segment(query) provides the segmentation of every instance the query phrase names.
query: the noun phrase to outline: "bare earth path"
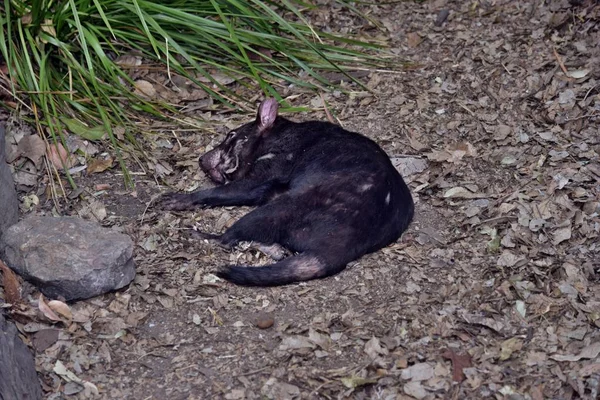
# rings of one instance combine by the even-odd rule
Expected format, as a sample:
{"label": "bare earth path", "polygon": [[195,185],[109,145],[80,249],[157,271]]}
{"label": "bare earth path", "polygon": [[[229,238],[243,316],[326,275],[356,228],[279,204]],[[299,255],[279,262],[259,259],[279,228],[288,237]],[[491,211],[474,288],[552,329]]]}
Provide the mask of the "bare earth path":
{"label": "bare earth path", "polygon": [[[248,210],[236,209],[208,209],[185,213],[165,213],[145,207],[150,198],[162,191],[151,176],[137,175],[135,196],[119,187],[122,178],[110,172],[94,175],[87,186],[109,181],[113,188],[98,198],[110,215],[105,223],[122,228],[136,239],[138,276],[129,289],[72,306],[80,323],[62,331],[58,344],[36,356],[50,400],[68,388],[52,369],[57,359],[82,379],[94,383],[106,399],[257,399],[262,398],[451,399],[590,399],[598,397],[600,377],[600,239],[600,29],[600,5],[594,1],[509,1],[469,2],[441,0],[423,3],[403,2],[365,8],[389,30],[393,50],[415,64],[399,73],[370,72],[368,84],[375,94],[359,91],[350,98],[325,95],[344,127],[366,133],[413,173],[406,175],[417,202],[416,220],[400,242],[357,261],[335,278],[278,288],[241,288],[214,279],[210,271],[231,261],[265,263],[270,261],[254,250],[228,252],[189,237],[185,230],[194,225],[217,232]],[[197,155],[221,137],[186,131],[173,148],[155,147],[156,158],[175,171],[166,178],[180,189],[210,184],[192,166]],[[316,24],[339,29],[348,24],[367,24],[325,12],[313,15]],[[449,16],[439,27],[434,24],[441,10],[449,10]],[[256,325],[273,318],[274,325],[263,330]],[[327,118],[323,113],[292,118]],[[311,96],[296,100],[308,105]],[[242,116],[226,123],[234,127]]]}

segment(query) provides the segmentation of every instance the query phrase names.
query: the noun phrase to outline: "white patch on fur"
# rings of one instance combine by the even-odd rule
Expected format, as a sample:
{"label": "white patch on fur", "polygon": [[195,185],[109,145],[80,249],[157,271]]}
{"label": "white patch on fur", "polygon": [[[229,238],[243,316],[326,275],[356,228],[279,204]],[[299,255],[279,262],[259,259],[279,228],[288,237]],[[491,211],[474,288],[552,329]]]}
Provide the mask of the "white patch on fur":
{"label": "white patch on fur", "polygon": [[302,254],[295,257],[290,260],[291,266],[294,272],[294,276],[299,280],[308,280],[316,278],[323,276],[325,266],[317,257],[313,256],[303,255]]}
{"label": "white patch on fur", "polygon": [[[236,171],[239,165],[239,160],[237,156],[236,156],[234,160],[230,159],[229,159],[227,163],[228,169],[224,171],[226,174],[230,174]],[[231,166],[230,165],[232,161],[235,161],[235,165]]]}
{"label": "white patch on fur", "polygon": [[372,188],[373,186],[373,184],[369,183],[368,183],[361,185],[359,188],[359,192],[361,193],[366,191]]}
{"label": "white patch on fur", "polygon": [[385,203],[387,205],[389,205],[391,197],[391,192],[388,192],[387,196],[386,194]]}
{"label": "white patch on fur", "polygon": [[269,245],[258,243],[253,242],[251,246],[255,248],[271,258],[276,261],[282,260],[286,255],[286,249],[282,246],[276,243]]}
{"label": "white patch on fur", "polygon": [[289,161],[293,159],[294,155],[293,153],[289,153],[288,155],[287,153],[286,160],[288,160]]}
{"label": "white patch on fur", "polygon": [[268,153],[256,159],[257,163],[259,161],[271,159],[275,157],[275,154],[271,153]]}

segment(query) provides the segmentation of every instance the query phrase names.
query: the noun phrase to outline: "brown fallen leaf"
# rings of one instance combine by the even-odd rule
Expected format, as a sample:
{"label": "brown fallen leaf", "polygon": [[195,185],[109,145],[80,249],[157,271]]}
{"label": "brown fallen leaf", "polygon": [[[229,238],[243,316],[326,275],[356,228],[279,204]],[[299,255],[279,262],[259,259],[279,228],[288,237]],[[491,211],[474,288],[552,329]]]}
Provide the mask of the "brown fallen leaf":
{"label": "brown fallen leaf", "polygon": [[225,86],[230,84],[236,81],[236,79],[230,75],[216,70],[210,72],[211,77],[204,76],[202,72],[198,72],[196,77],[200,82],[204,83],[213,84],[213,80],[220,84]]}
{"label": "brown fallen leaf", "polygon": [[54,166],[57,170],[62,170],[63,166],[68,169],[72,166],[72,160],[69,153],[67,151],[62,145],[61,142],[57,144],[50,144],[48,147],[47,156],[49,160]]}
{"label": "brown fallen leaf", "polygon": [[51,300],[48,304],[48,305],[52,310],[66,318],[70,321],[73,318],[72,313],[69,306],[65,303],[61,301],[57,300]]}
{"label": "brown fallen leaf", "polygon": [[16,274],[0,259],[0,271],[2,271],[2,282],[4,289],[5,297],[5,301],[11,304],[15,304],[20,302],[21,298],[20,291],[21,293],[21,287],[18,279]]}
{"label": "brown fallen leaf", "polygon": [[458,382],[462,382],[466,378],[463,369],[472,367],[471,357],[468,353],[466,354],[459,354],[455,353],[452,349],[446,349],[442,356],[443,358],[451,361],[453,370],[453,381]]}
{"label": "brown fallen leaf", "polygon": [[330,347],[330,343],[331,341],[329,335],[326,335],[319,332],[312,328],[310,328],[309,331],[309,340],[324,350],[326,350]]}
{"label": "brown fallen leaf", "polygon": [[44,316],[50,320],[55,321],[62,321],[62,320],[48,305],[45,301],[43,294],[40,294],[40,296],[38,302],[38,307]]}
{"label": "brown fallen leaf", "polygon": [[316,347],[314,343],[310,341],[308,337],[300,336],[295,336],[285,337],[280,344],[279,349],[283,351],[288,350],[292,350],[308,348],[314,348]]}
{"label": "brown fallen leaf", "polygon": [[501,342],[501,349],[499,357],[501,361],[507,360],[511,357],[514,352],[520,351],[524,343],[519,339],[514,337]]}
{"label": "brown fallen leaf", "polygon": [[139,66],[142,64],[142,60],[141,56],[133,54],[124,54],[115,59],[114,63],[118,65],[126,68],[130,68]]}
{"label": "brown fallen leaf", "polygon": [[94,173],[99,173],[111,168],[113,164],[114,160],[113,158],[109,156],[110,157],[104,158],[96,158],[91,160],[88,164],[87,170],[89,174]]}
{"label": "brown fallen leaf", "polygon": [[496,126],[494,130],[495,131],[494,136],[494,140],[497,141],[502,141],[506,139],[512,132],[512,128],[510,126],[504,125],[500,125]]}
{"label": "brown fallen leaf", "polygon": [[367,355],[373,360],[377,358],[380,355],[384,355],[389,353],[386,348],[381,346],[380,340],[373,336],[370,340],[365,343],[364,350]]}
{"label": "brown fallen leaf", "polygon": [[137,80],[134,85],[135,88],[134,93],[135,94],[142,97],[147,98],[155,98],[157,93],[156,90],[153,85],[149,82],[145,80]]}
{"label": "brown fallen leaf", "polygon": [[553,234],[554,238],[553,237],[552,244],[557,245],[565,241],[570,239],[572,235],[571,227],[570,225],[565,227],[557,229]]}
{"label": "brown fallen leaf", "polygon": [[403,390],[405,394],[406,394],[412,398],[421,399],[425,398],[427,395],[427,391],[423,385],[421,381],[410,381],[403,386]]}
{"label": "brown fallen leaf", "polygon": [[504,332],[506,328],[505,324],[500,321],[490,318],[484,317],[480,315],[470,314],[464,314],[462,317],[467,323],[475,325],[480,325],[490,329],[496,332],[500,333]]}
{"label": "brown fallen leaf", "polygon": [[425,155],[428,159],[432,161],[445,162],[456,163],[461,162],[464,157],[474,157],[478,154],[475,148],[470,142],[460,142],[451,145],[443,150],[437,150],[433,149],[430,153],[426,153]]}
{"label": "brown fallen leaf", "polygon": [[343,385],[350,389],[354,389],[358,387],[377,383],[378,379],[377,377],[369,378],[364,378],[356,376],[347,376],[349,377],[345,377],[341,378],[341,383],[342,381]]}
{"label": "brown fallen leaf", "polygon": [[262,47],[258,47],[256,52],[249,52],[248,55],[249,59],[253,61],[262,61],[263,58],[269,59],[273,57],[273,52],[269,49]]}
{"label": "brown fallen leaf", "polygon": [[424,154],[430,161],[444,162],[448,161],[453,158],[451,153],[445,150],[432,150],[432,152]]}
{"label": "brown fallen leaf", "polygon": [[456,158],[462,158],[463,156],[474,157],[477,155],[477,151],[475,147],[469,142],[463,141],[465,142],[459,142],[449,146],[448,150],[452,152]]}
{"label": "brown fallen leaf", "polygon": [[529,394],[531,396],[532,400],[542,400],[544,399],[543,390],[543,385],[537,385],[539,386],[535,386],[530,389]]}
{"label": "brown fallen leaf", "polygon": [[583,367],[579,370],[578,375],[582,377],[587,377],[594,374],[600,374],[600,363],[593,363],[587,365]]}
{"label": "brown fallen leaf", "polygon": [[424,362],[420,363],[414,364],[407,368],[401,371],[401,378],[405,380],[418,381],[425,381],[430,379],[434,377],[435,373],[435,369],[431,364]]}
{"label": "brown fallen leaf", "polygon": [[41,164],[42,158],[46,153],[46,147],[44,142],[42,138],[34,134],[25,136],[19,141],[18,146],[18,150],[21,155],[28,158],[33,162],[35,166],[39,168]]}
{"label": "brown fallen leaf", "polygon": [[564,354],[566,355],[560,354],[553,354],[550,358],[561,362],[568,361],[572,362],[581,360],[582,359],[595,359],[600,353],[600,342],[596,342],[589,345],[582,349],[578,355]]}
{"label": "brown fallen leaf", "polygon": [[420,35],[415,32],[411,32],[407,34],[407,42],[408,46],[412,48],[416,48],[423,40]]}
{"label": "brown fallen leaf", "polygon": [[32,338],[32,343],[37,352],[42,352],[51,346],[58,341],[59,335],[59,330],[55,329],[42,329],[34,334]]}
{"label": "brown fallen leaf", "polygon": [[462,187],[458,186],[449,189],[443,194],[444,198],[457,198],[468,199],[485,198],[487,195],[480,193],[474,193]]}
{"label": "brown fallen leaf", "polygon": [[410,145],[414,150],[419,151],[426,149],[427,147],[429,147],[422,143],[416,138],[417,134],[413,129],[409,129],[406,135]]}

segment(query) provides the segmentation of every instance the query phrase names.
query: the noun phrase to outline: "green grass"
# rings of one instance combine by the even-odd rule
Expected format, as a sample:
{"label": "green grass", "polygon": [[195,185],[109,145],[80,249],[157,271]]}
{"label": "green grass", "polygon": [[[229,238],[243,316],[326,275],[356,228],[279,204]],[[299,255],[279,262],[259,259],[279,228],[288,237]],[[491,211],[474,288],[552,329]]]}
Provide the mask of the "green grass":
{"label": "green grass", "polygon": [[189,79],[220,103],[231,108],[248,108],[236,85],[223,85],[214,76],[214,71],[231,76],[238,84],[279,98],[277,89],[283,82],[309,90],[327,91],[335,87],[322,75],[326,70],[344,73],[355,66],[363,68],[380,68],[386,65],[384,57],[367,55],[382,48],[379,44],[340,35],[316,31],[306,23],[303,11],[312,7],[307,3],[283,1],[233,0],[81,0],[43,1],[0,0],[0,52],[8,67],[10,85],[0,90],[10,92],[17,103],[36,115],[43,132],[54,142],[64,141],[63,131],[67,130],[90,140],[97,140],[105,135],[110,140],[125,171],[119,151],[126,144],[119,141],[114,133],[115,127],[125,127],[125,136],[127,143],[135,145],[136,123],[140,118],[155,118],[179,120],[180,107],[158,98],[149,99],[134,92],[135,83],[131,76],[135,69],[115,63],[117,57],[134,52],[142,57],[144,65]]}

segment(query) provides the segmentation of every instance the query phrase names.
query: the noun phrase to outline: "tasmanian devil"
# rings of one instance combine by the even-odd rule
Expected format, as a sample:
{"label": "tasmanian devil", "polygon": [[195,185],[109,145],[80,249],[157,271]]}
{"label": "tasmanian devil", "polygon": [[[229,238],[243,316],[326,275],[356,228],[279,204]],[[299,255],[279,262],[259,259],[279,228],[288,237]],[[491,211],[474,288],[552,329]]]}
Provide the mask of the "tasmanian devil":
{"label": "tasmanian devil", "polygon": [[229,248],[242,240],[268,245],[280,245],[297,254],[267,266],[258,267],[228,266],[216,273],[221,277],[239,285],[265,286],[280,285],[330,276],[343,270],[347,263],[396,241],[412,220],[414,209],[413,200],[407,186],[383,150],[372,140],[327,122],[312,121],[297,123],[277,115],[278,103],[270,97],[261,103],[255,120],[229,132],[223,142],[199,158],[200,167],[218,186],[189,194],[169,193],[161,199],[162,208],[173,210],[182,210],[202,206],[260,206],[236,222],[221,235],[203,234]]}

